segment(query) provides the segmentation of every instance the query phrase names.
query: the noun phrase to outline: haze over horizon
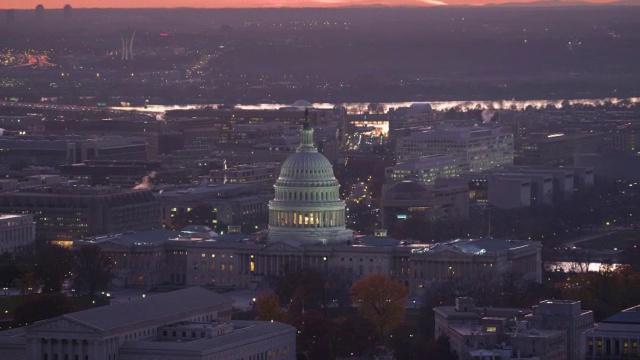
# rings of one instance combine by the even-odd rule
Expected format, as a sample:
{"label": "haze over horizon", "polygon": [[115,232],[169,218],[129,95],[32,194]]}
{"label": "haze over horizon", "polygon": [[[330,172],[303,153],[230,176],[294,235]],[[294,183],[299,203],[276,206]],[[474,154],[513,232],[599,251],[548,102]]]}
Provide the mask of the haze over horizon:
{"label": "haze over horizon", "polygon": [[565,2],[569,4],[579,2],[598,4],[614,3],[619,1],[613,0],[552,0],[548,1],[530,0],[238,0],[234,2],[227,0],[164,0],[160,1],[150,0],[112,0],[108,1],[96,0],[8,0],[2,5],[2,9],[33,9],[40,3],[47,9],[57,9],[69,4],[74,8],[175,8],[179,7],[196,8],[260,8],[265,7],[269,8],[290,7],[331,7],[354,6],[370,6],[374,5],[389,6],[439,6],[452,5],[456,6],[465,5],[477,6],[491,4],[535,3],[544,2],[561,4]]}

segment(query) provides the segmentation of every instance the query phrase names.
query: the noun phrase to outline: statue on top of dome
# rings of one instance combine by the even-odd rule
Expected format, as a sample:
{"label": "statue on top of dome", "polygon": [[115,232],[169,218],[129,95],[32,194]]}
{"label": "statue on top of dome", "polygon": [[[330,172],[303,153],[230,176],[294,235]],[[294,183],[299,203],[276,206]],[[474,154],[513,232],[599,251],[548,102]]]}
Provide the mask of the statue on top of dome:
{"label": "statue on top of dome", "polygon": [[311,127],[309,120],[309,111],[308,106],[305,110],[304,115],[305,117],[303,125],[303,129],[305,130],[309,130]]}

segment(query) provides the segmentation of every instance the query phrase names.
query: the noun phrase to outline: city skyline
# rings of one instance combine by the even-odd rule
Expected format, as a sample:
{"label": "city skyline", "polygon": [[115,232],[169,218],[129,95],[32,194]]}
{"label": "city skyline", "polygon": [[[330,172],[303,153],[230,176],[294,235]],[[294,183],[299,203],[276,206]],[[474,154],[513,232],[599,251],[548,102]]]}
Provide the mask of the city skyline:
{"label": "city skyline", "polygon": [[222,0],[166,0],[162,1],[142,0],[131,1],[123,0],[115,0],[107,2],[95,0],[81,0],[70,2],[66,0],[30,0],[26,1],[20,0],[10,0],[1,7],[5,9],[31,9],[40,4],[47,9],[61,9],[68,3],[74,8],[207,8],[269,8],[290,7],[294,8],[315,7],[373,6],[473,6],[523,3],[570,4],[580,3],[603,4],[625,3],[625,1],[607,0],[588,0],[584,1],[562,0],[541,1],[537,0],[240,0],[232,3]]}

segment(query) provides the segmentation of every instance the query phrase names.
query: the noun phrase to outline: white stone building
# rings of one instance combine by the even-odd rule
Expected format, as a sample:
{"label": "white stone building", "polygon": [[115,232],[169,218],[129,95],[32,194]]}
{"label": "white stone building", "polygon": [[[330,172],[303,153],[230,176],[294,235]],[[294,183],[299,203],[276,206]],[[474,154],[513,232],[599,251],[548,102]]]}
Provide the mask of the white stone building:
{"label": "white stone building", "polygon": [[504,131],[500,128],[478,127],[450,127],[446,128],[440,128],[430,131],[413,133],[409,136],[397,139],[396,154],[398,164],[410,159],[432,155],[447,154],[453,155],[458,162],[469,162],[470,171],[475,172],[491,169],[501,166],[513,164],[514,154],[514,141],[512,133]]}
{"label": "white stone building", "polygon": [[8,214],[0,214],[0,255],[6,252],[14,254],[22,248],[31,245],[35,242],[35,224],[33,220],[33,216],[29,214],[20,215]]}
{"label": "white stone building", "polygon": [[613,360],[624,359],[634,359],[640,357],[640,304],[606,318],[597,324],[597,326],[584,332],[584,359],[590,360],[603,359],[609,359]]}
{"label": "white stone building", "polygon": [[271,359],[295,359],[295,328],[284,324],[277,323],[230,321],[233,300],[200,287],[190,288],[68,314],[35,323],[26,327],[0,332],[0,358],[16,360],[136,360],[160,359],[164,360],[195,359],[210,360],[238,358]]}

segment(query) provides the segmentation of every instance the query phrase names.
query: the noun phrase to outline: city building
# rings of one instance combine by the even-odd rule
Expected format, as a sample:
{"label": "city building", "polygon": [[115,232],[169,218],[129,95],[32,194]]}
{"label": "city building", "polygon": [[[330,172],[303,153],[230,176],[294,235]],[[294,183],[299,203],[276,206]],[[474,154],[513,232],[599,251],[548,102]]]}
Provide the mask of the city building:
{"label": "city building", "polygon": [[296,359],[295,327],[275,322],[243,321],[231,321],[233,300],[209,290],[199,287],[190,287],[185,289],[141,298],[68,314],[37,322],[28,326],[0,332],[0,352],[8,358],[18,360],[36,359],[57,360],[162,359],[168,360],[191,359],[211,360],[236,359]]}
{"label": "city building", "polygon": [[0,141],[0,161],[10,169],[18,170],[28,166],[56,166],[77,163],[87,160],[147,160],[147,146],[145,140],[137,138],[117,137],[89,138],[77,136],[1,136]]}
{"label": "city building", "polygon": [[585,351],[582,353],[585,355],[584,359],[591,360],[609,359],[614,360],[630,359],[640,357],[640,351],[639,347],[640,339],[640,306],[634,306],[606,318],[600,322],[594,327],[584,332],[584,341]]}
{"label": "city building", "polygon": [[411,218],[416,218],[428,221],[439,219],[466,219],[469,215],[469,188],[465,185],[424,185],[418,182],[408,180],[395,183],[384,188],[380,204],[380,209],[383,227],[388,228],[398,221]]}
{"label": "city building", "polygon": [[153,229],[93,237],[72,243],[77,248],[91,244],[100,246],[102,252],[111,259],[113,266],[113,285],[117,287],[136,287],[147,288],[167,281],[166,270],[167,263],[165,251],[165,241],[179,237],[179,232],[162,229]]}
{"label": "city building", "polygon": [[587,153],[598,153],[603,149],[604,143],[604,134],[595,132],[594,133],[576,134],[543,134],[537,136],[533,135],[523,139],[521,145],[522,153],[515,160],[515,164],[520,165],[557,166],[574,164],[574,156],[578,154]]}
{"label": "city building", "polygon": [[36,224],[36,233],[39,239],[54,240],[65,240],[80,239],[85,237],[161,227],[160,214],[158,203],[149,190],[130,190],[96,187],[95,188],[63,186],[48,186],[9,192],[0,193],[0,212],[18,214],[31,214]]}
{"label": "city building", "polygon": [[153,184],[187,184],[191,182],[191,174],[187,169],[181,168],[162,168],[160,161],[144,161],[134,160],[130,161],[122,160],[89,160],[81,163],[62,165],[59,168],[62,175],[72,180],[77,180],[91,186],[111,186],[127,188],[151,186]]}
{"label": "city building", "polygon": [[413,278],[412,282],[419,288],[425,287],[434,282],[443,282],[455,280],[470,283],[483,280],[488,286],[492,282],[498,281],[503,274],[517,274],[520,279],[533,282],[541,282],[542,263],[540,252],[541,244],[537,242],[518,240],[506,240],[489,238],[481,239],[460,239],[438,244],[428,247],[412,249],[406,260],[406,275]]}
{"label": "city building", "polygon": [[583,333],[594,327],[593,312],[589,310],[581,310],[581,301],[565,300],[546,300],[533,307],[533,312],[524,318],[530,323],[532,328],[544,330],[562,330],[566,332],[567,336],[567,360],[577,360],[584,359]]}
{"label": "city building", "polygon": [[192,187],[180,187],[163,189],[155,193],[161,208],[161,215],[163,226],[171,228],[182,227],[189,224],[179,224],[179,220],[192,211],[198,212],[200,219],[209,222],[197,224],[215,227],[219,225],[238,225],[255,228],[255,226],[265,225],[268,220],[268,203],[273,197],[273,190],[266,191],[261,184],[257,183],[242,184],[238,183],[229,183],[218,186],[214,184],[210,186],[204,185]]}
{"label": "city building", "polygon": [[582,359],[572,346],[572,339],[573,333],[569,324],[555,328],[544,327],[538,322],[530,321],[536,310],[524,309],[485,307],[477,307],[473,298],[456,298],[455,306],[438,306],[434,308],[435,316],[435,337],[447,336],[450,342],[452,350],[456,352],[461,360],[472,359],[489,359],[493,360],[502,359],[561,360],[572,359]]}
{"label": "city building", "polygon": [[574,157],[574,164],[578,166],[592,167],[596,177],[607,180],[636,181],[640,180],[640,155],[636,154],[612,153],[604,154],[579,154]]}
{"label": "city building", "polygon": [[416,132],[407,137],[397,138],[396,153],[397,162],[401,163],[410,159],[432,155],[447,154],[452,155],[458,162],[468,162],[470,171],[476,172],[513,164],[514,149],[513,134],[496,127],[445,127],[423,132]]}
{"label": "city building", "polygon": [[275,183],[280,171],[281,163],[256,163],[258,164],[246,165],[240,165],[217,170],[210,170],[208,178],[210,184],[258,184],[264,188],[272,188]]}
{"label": "city building", "polygon": [[459,162],[453,155],[432,155],[424,157],[414,158],[385,169],[385,178],[386,184],[391,184],[399,181],[408,180],[412,180],[420,183],[424,185],[434,185],[436,178],[447,177],[455,177],[462,173],[470,171],[469,162],[465,161]]}
{"label": "city building", "polygon": [[0,254],[8,253],[11,254],[16,254],[19,250],[35,243],[35,224],[33,220],[33,216],[28,214],[23,215],[7,214],[0,214]]}
{"label": "city building", "polygon": [[[378,231],[375,236],[355,237],[344,225],[345,204],[339,198],[338,187],[331,165],[325,157],[318,153],[313,143],[313,131],[307,123],[302,131],[302,142],[296,153],[292,154],[283,165],[273,193],[264,193],[262,199],[273,198],[269,205],[269,228],[267,233],[243,233],[239,231],[239,218],[228,217],[228,232],[216,234],[209,229],[183,229],[177,237],[166,240],[166,233],[118,236],[102,240],[88,239],[117,259],[121,284],[126,279],[128,286],[151,286],[158,281],[178,285],[210,285],[240,288],[256,287],[270,278],[303,268],[344,277],[350,282],[371,274],[383,274],[405,284],[413,294],[418,294],[432,282],[475,279],[481,273],[484,280],[499,278],[502,273],[514,273],[529,281],[541,281],[540,246],[539,242],[492,239],[463,239],[441,244],[422,244],[404,243],[388,237],[384,231]],[[201,213],[209,219],[225,206],[232,206],[234,199],[250,195],[256,189],[254,184],[226,184],[222,185],[177,189],[166,189],[156,195],[162,205],[165,221],[174,221],[181,216],[179,211],[194,211],[202,205],[209,206]],[[249,213],[247,208],[226,211],[230,215]],[[213,227],[221,218],[217,217],[207,223],[187,225],[204,225]],[[145,265],[146,269],[137,269],[137,261]],[[145,282],[138,284],[134,281],[141,276]],[[135,261],[123,261],[137,256],[142,257]],[[157,266],[164,270],[164,274],[156,273]],[[254,225],[256,220],[252,218],[247,225]]]}

